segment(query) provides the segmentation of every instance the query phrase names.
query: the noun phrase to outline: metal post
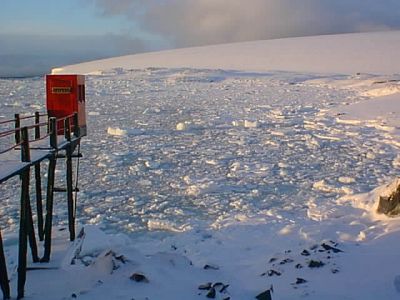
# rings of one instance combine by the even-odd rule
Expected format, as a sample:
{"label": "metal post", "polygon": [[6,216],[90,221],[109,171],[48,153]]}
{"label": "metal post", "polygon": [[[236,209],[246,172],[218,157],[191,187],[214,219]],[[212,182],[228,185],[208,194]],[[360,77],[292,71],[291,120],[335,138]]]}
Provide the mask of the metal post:
{"label": "metal post", "polygon": [[55,149],[59,148],[58,147],[57,136],[57,122],[56,118],[52,117],[50,117],[49,120],[49,126],[50,142],[50,146]]}
{"label": "metal post", "polygon": [[[43,241],[44,237],[43,220],[43,206],[42,202],[41,181],[41,171],[40,164],[36,164],[35,167],[35,179],[36,201],[37,215],[38,223],[38,227],[39,241]],[[35,140],[40,139],[40,126],[35,126]],[[40,116],[39,112],[35,112],[35,124],[38,125],[40,122]]]}
{"label": "metal post", "polygon": [[27,210],[27,229],[29,241],[29,243],[31,250],[32,260],[34,263],[39,262],[39,259],[37,246],[35,234],[33,219],[31,206],[30,203],[29,195],[28,193]]}
{"label": "metal post", "polygon": [[35,167],[35,180],[36,200],[37,216],[38,226],[38,230],[39,240],[43,242],[44,236],[44,229],[43,210],[43,206],[41,176],[41,169],[40,164],[36,164]]}
{"label": "metal post", "polygon": [[[29,197],[29,189],[30,169],[26,168],[21,174],[21,185],[20,216],[19,244],[18,265],[18,291],[17,298],[19,299],[24,297],[24,288],[26,280],[27,251],[28,223]],[[29,162],[30,160],[29,141],[28,128],[24,127],[21,131],[22,138],[21,149],[21,158],[22,162]]]}
{"label": "metal post", "polygon": [[68,212],[68,219],[69,225],[70,239],[72,242],[75,238],[75,216],[74,211],[75,211],[74,207],[73,190],[72,166],[72,153],[71,148],[69,145],[66,150],[67,154],[66,163],[67,172],[66,176],[67,176],[66,180],[67,186],[67,190]]}
{"label": "metal post", "polygon": [[[73,187],[72,160],[72,156],[73,148],[70,142],[66,148],[66,175],[67,193],[68,215],[69,230],[70,236],[70,241],[75,241],[75,218],[74,214],[75,208],[74,210]],[[67,141],[71,142],[71,127],[70,118],[66,118],[64,123],[65,137]]]}
{"label": "metal post", "polygon": [[47,190],[46,197],[46,213],[44,233],[44,255],[40,262],[49,262],[51,253],[52,224],[53,210],[54,188],[55,175],[56,161],[56,153],[49,159],[48,176]]}
{"label": "metal post", "polygon": [[3,294],[3,298],[6,299],[10,299],[10,289],[8,277],[6,264],[4,252],[2,237],[1,232],[0,230],[0,286]]}
{"label": "metal post", "polygon": [[19,129],[21,125],[20,122],[20,114],[16,114],[14,115],[15,121],[15,126],[14,126],[16,130],[15,133],[15,143],[18,144],[20,143],[21,137],[21,133]]}
{"label": "metal post", "polygon": [[29,196],[29,168],[24,170],[21,176],[22,186],[20,206],[20,219],[19,242],[18,267],[18,291],[17,298],[20,299],[24,297],[24,288],[26,280],[27,251],[27,236],[28,232],[27,225],[27,216]]}

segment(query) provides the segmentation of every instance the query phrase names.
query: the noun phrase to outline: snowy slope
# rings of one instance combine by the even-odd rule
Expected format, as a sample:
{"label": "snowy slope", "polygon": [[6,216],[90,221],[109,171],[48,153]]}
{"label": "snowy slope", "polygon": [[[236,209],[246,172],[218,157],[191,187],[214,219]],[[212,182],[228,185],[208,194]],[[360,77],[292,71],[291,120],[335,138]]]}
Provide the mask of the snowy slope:
{"label": "snowy slope", "polygon": [[275,70],[302,72],[333,73],[350,74],[358,73],[389,74],[399,73],[400,68],[400,60],[398,56],[400,45],[400,31],[350,34],[282,39],[240,43],[182,49],[118,57],[90,62],[54,69],[52,73],[96,73],[114,68],[139,69],[150,67],[217,69],[265,72]]}

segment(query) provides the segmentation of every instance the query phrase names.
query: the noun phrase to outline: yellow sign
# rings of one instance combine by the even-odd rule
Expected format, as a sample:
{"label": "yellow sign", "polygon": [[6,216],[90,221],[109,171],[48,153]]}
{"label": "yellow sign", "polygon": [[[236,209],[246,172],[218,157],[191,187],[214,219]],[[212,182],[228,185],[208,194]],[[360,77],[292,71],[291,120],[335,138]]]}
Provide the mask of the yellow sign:
{"label": "yellow sign", "polygon": [[72,87],[52,87],[52,94],[70,94],[72,91]]}

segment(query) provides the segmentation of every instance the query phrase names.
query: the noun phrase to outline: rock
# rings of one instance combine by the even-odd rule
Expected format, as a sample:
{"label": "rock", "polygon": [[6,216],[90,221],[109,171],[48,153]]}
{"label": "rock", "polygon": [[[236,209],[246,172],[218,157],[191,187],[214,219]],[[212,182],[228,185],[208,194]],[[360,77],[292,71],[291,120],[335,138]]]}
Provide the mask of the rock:
{"label": "rock", "polygon": [[343,252],[343,251],[337,248],[331,246],[327,244],[323,243],[321,246],[324,250],[329,251],[333,251],[335,253]]}
{"label": "rock", "polygon": [[295,283],[296,285],[301,284],[307,283],[307,280],[306,280],[302,278],[297,278]]}
{"label": "rock", "polygon": [[271,258],[269,261],[269,263],[271,263],[277,261],[277,259],[275,258]]}
{"label": "rock", "polygon": [[278,264],[283,265],[288,263],[292,263],[294,261],[292,259],[288,258],[287,258],[283,260]]}
{"label": "rock", "polygon": [[309,268],[319,268],[324,266],[325,264],[321,261],[310,260],[308,264]]}
{"label": "rock", "polygon": [[130,279],[136,282],[143,282],[148,283],[149,281],[143,274],[137,273],[135,273],[130,276]]}
{"label": "rock", "polygon": [[203,268],[206,270],[219,270],[219,267],[215,265],[206,264]]}
{"label": "rock", "polygon": [[377,212],[383,214],[390,216],[396,216],[400,214],[400,180],[395,180],[397,181],[392,184],[394,189],[389,196],[380,196],[379,199],[379,203],[378,207]]}
{"label": "rock", "polygon": [[226,284],[225,286],[224,284],[220,290],[220,293],[225,293],[227,289],[229,286],[229,284]]}
{"label": "rock", "polygon": [[211,281],[210,283],[209,281],[208,283],[200,285],[198,288],[200,290],[207,290],[211,289],[212,285]]}
{"label": "rock", "polygon": [[303,250],[301,253],[302,256],[310,256],[310,252],[306,250]]}
{"label": "rock", "polygon": [[271,290],[267,290],[263,292],[256,296],[256,299],[261,300],[272,300],[272,297]]}
{"label": "rock", "polygon": [[300,264],[296,264],[295,268],[297,269],[301,269],[304,267],[299,263]]}
{"label": "rock", "polygon": [[206,297],[209,298],[214,298],[216,297],[216,293],[215,288],[211,288],[207,294]]}
{"label": "rock", "polygon": [[335,274],[339,272],[339,270],[337,269],[333,269],[331,270],[332,274]]}
{"label": "rock", "polygon": [[222,286],[225,285],[221,282],[217,282],[213,284],[212,287],[215,288],[220,287],[218,286]]}
{"label": "rock", "polygon": [[281,273],[275,270],[272,269],[268,271],[267,274],[270,278],[271,277],[275,275],[277,276],[281,276]]}
{"label": "rock", "polygon": [[119,256],[115,256],[115,259],[122,262],[124,265],[127,261],[128,263],[128,261],[124,255],[117,255]]}
{"label": "rock", "polygon": [[400,293],[400,275],[399,275],[395,277],[394,281],[394,285],[397,292]]}

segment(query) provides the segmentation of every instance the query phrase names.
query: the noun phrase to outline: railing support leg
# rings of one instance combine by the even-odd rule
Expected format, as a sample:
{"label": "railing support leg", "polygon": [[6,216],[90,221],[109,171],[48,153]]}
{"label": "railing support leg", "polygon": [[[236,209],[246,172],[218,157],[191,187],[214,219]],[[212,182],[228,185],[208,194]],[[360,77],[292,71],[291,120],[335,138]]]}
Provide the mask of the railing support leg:
{"label": "railing support leg", "polygon": [[20,299],[24,297],[24,288],[26,280],[27,253],[27,247],[28,225],[28,212],[29,190],[29,175],[30,171],[27,169],[21,174],[22,188],[21,192],[20,215],[19,243],[18,266],[18,291],[17,298]]}
{"label": "railing support leg", "polygon": [[3,298],[6,299],[10,299],[10,289],[8,277],[6,264],[4,252],[2,237],[1,232],[0,230],[0,286],[3,294]]}
{"label": "railing support leg", "polygon": [[51,158],[49,162],[48,173],[48,178],[46,198],[46,213],[44,233],[44,255],[40,262],[49,262],[51,253],[52,223],[53,211],[54,187],[55,176],[56,160],[56,154],[53,155],[55,156]]}
{"label": "railing support leg", "polygon": [[41,184],[41,171],[40,164],[36,164],[35,167],[35,174],[36,194],[36,206],[37,212],[38,230],[39,240],[42,241],[44,240],[44,230],[43,209],[42,189]]}
{"label": "railing support leg", "polygon": [[21,133],[20,128],[21,124],[20,119],[20,114],[15,114],[14,118],[15,116],[14,126],[16,130],[15,131],[15,143],[18,144],[20,143],[21,139]]}
{"label": "railing support leg", "polygon": [[27,231],[29,240],[29,244],[31,249],[32,261],[36,263],[37,262],[39,262],[38,252],[35,234],[34,225],[33,221],[32,210],[30,202],[29,194],[28,193],[27,206]]}
{"label": "railing support leg", "polygon": [[66,156],[67,156],[66,160],[67,174],[67,190],[68,212],[69,230],[70,236],[70,241],[74,241],[75,239],[75,206],[73,194],[72,162],[72,152],[71,147],[68,147],[66,151]]}
{"label": "railing support leg", "polygon": [[69,144],[66,148],[66,181],[67,187],[68,215],[69,229],[70,237],[70,241],[75,241],[75,206],[73,194],[73,178],[72,161],[73,147],[71,144],[71,119],[67,118],[64,123],[65,137]]}

